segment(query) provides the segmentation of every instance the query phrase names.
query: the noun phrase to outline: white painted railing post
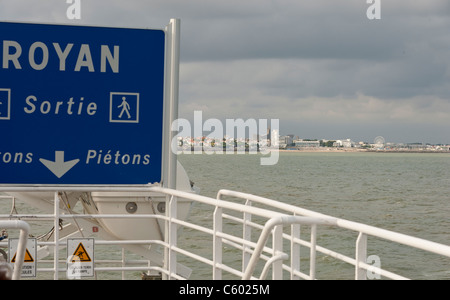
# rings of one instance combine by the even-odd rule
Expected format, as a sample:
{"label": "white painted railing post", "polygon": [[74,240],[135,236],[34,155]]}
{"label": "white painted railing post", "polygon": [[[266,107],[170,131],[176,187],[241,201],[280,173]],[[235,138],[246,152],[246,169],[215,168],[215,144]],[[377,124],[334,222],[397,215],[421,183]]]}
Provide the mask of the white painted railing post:
{"label": "white painted railing post", "polygon": [[359,267],[361,263],[366,263],[367,255],[367,235],[361,232],[360,232],[357,239],[356,244],[356,254],[355,273],[355,280],[366,280],[367,278],[367,271],[363,268]]}
{"label": "white painted railing post", "polygon": [[216,207],[214,212],[213,235],[213,280],[222,280],[222,269],[217,267],[218,264],[222,264],[222,238],[217,236],[217,232],[222,232],[223,228],[222,208]]}
{"label": "white painted railing post", "polygon": [[54,192],[54,230],[53,234],[54,238],[54,280],[58,280],[59,278],[59,215],[60,217],[59,202],[60,202],[58,191]]}
{"label": "white painted railing post", "polygon": [[[243,239],[246,241],[251,241],[252,229],[251,223],[252,219],[252,214],[247,212],[244,212],[243,217]],[[248,245],[243,245],[242,260],[242,273],[246,269],[251,257],[251,249]],[[247,199],[245,205],[247,206],[251,206],[252,202],[251,201]]]}
{"label": "white painted railing post", "polygon": [[177,274],[177,252],[172,249],[177,246],[177,230],[178,226],[173,220],[177,219],[177,196],[172,196],[169,202],[169,211],[170,209],[169,218],[169,259],[169,279],[172,279],[172,274]]}
{"label": "white painted railing post", "polygon": [[316,249],[317,225],[313,224],[312,226],[311,224],[311,239],[310,258],[310,278],[311,280],[315,280],[316,276]]}
{"label": "white painted railing post", "polygon": [[[124,247],[121,248],[122,256],[122,267],[124,268],[126,265],[125,248]],[[122,273],[122,280],[125,280],[125,271],[120,272]]]}
{"label": "white painted railing post", "polygon": [[[278,254],[283,252],[283,225],[277,225],[273,230],[273,256],[277,256]],[[282,280],[283,278],[283,272],[282,268],[283,262],[282,260],[278,260],[273,263],[272,270],[272,279],[275,280]]]}
{"label": "white painted railing post", "polygon": [[300,231],[301,233],[300,227],[301,229],[300,224],[292,224],[291,227],[291,270],[290,279],[293,280],[297,280],[301,278],[293,273],[296,272],[294,271],[300,272],[300,245],[293,240],[296,239],[300,240]]}

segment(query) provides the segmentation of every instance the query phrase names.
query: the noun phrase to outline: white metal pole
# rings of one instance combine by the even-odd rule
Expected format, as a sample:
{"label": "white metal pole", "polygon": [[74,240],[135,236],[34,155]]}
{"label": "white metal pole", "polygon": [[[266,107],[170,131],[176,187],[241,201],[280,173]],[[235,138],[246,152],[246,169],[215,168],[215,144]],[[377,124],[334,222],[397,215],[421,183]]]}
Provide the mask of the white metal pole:
{"label": "white metal pole", "polygon": [[164,187],[168,187],[168,164],[170,152],[170,144],[169,137],[171,129],[171,123],[169,111],[170,96],[171,66],[171,54],[169,50],[171,47],[170,29],[171,25],[169,23],[165,29],[165,51],[164,74],[164,94],[163,117],[163,129],[162,152],[162,163],[161,167],[162,185]]}
{"label": "white metal pole", "polygon": [[356,244],[356,253],[355,276],[355,280],[366,280],[367,276],[367,271],[359,266],[362,263],[366,263],[367,255],[367,235],[361,232],[360,232],[357,239]]}
{"label": "white metal pole", "polygon": [[296,242],[294,242],[294,238],[300,240],[301,230],[301,228],[299,224],[294,224],[292,225],[291,226],[291,270],[290,279],[292,280],[296,280],[300,279],[300,277],[294,274],[294,271],[300,272],[300,244]]}
{"label": "white metal pole", "polygon": [[57,190],[54,194],[54,234],[53,232],[54,238],[54,246],[55,244],[54,251],[54,280],[58,280],[59,278],[59,196]]}
{"label": "white metal pole", "polygon": [[[273,252],[273,257],[277,256],[278,254],[283,252],[283,225],[279,225],[274,228],[272,236],[273,246],[272,244]],[[273,263],[272,270],[272,276],[273,280],[281,280],[283,276],[282,264],[282,260],[278,260]]]}
{"label": "white metal pole", "polygon": [[311,280],[315,280],[316,276],[316,251],[317,231],[317,226],[318,225],[315,224],[311,225],[311,239],[310,258],[310,278]]}
{"label": "white metal pole", "polygon": [[219,264],[221,265],[223,261],[222,248],[223,243],[222,242],[222,238],[217,236],[217,233],[222,233],[223,229],[223,219],[222,212],[223,212],[222,208],[216,206],[213,216],[213,280],[222,280],[222,269],[217,267]]}
{"label": "white metal pole", "polygon": [[[252,214],[247,212],[244,212],[243,217],[243,239],[246,241],[251,241],[252,231],[251,223],[252,219]],[[242,259],[242,268],[243,272],[244,272],[248,265],[248,263],[251,257],[251,249],[248,245],[243,245],[244,249],[243,248]],[[250,206],[252,205],[252,201],[247,199],[245,204],[246,206]]]}
{"label": "white metal pole", "polygon": [[[166,74],[167,72],[165,87],[165,100],[169,102],[165,104],[165,116],[167,119],[164,132],[165,137],[164,142],[165,142],[164,151],[165,161],[163,162],[164,170],[163,169],[164,179],[163,186],[172,189],[176,189],[177,159],[176,153],[172,149],[172,143],[175,135],[171,127],[173,122],[175,122],[178,118],[179,77],[180,27],[180,19],[171,19],[166,29]],[[166,198],[166,215],[169,220],[166,224],[165,229],[165,241],[169,244],[169,248],[173,246],[173,233],[176,234],[177,228],[176,224],[170,224],[170,218],[176,218],[177,198],[172,196],[169,202],[169,195]],[[170,268],[176,268],[176,259],[166,247],[164,263],[166,270]]]}
{"label": "white metal pole", "polygon": [[178,225],[172,220],[177,218],[177,200],[176,196],[172,196],[169,202],[169,239],[169,251],[168,255],[169,265],[169,279],[172,279],[172,274],[177,274],[177,252],[172,249],[177,246],[177,231]]}
{"label": "white metal pole", "polygon": [[[179,87],[179,72],[180,50],[180,19],[170,19],[170,36],[171,41],[170,45],[171,47],[170,51],[171,55],[170,60],[171,60],[170,67],[170,92],[169,113],[170,125],[178,119],[178,109]],[[165,150],[170,152],[168,164],[169,172],[167,188],[176,189],[177,156],[175,152],[173,151],[171,146],[174,138],[174,132],[170,129],[168,142],[169,148]]]}
{"label": "white metal pole", "polygon": [[[122,247],[122,268],[125,268],[126,264],[125,257],[125,249],[126,248]],[[125,272],[123,269],[122,274],[122,280],[125,280]]]}

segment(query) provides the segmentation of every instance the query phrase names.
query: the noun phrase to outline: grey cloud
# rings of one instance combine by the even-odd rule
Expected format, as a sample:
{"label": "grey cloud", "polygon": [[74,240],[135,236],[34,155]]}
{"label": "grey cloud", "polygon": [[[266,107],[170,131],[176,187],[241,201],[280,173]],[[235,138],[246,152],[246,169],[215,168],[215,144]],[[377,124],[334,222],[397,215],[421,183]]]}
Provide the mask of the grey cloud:
{"label": "grey cloud", "polygon": [[[404,0],[400,1],[382,1],[382,20],[375,22],[367,20],[366,15],[368,4],[360,0],[325,0],[305,1],[287,0],[279,1],[263,0],[229,1],[207,0],[177,0],[131,1],[108,0],[82,1],[82,19],[83,23],[116,26],[162,27],[173,17],[182,19],[183,60],[190,61],[271,58],[344,59],[387,59],[400,55],[406,43],[426,37],[426,30],[434,30],[433,25],[448,7],[448,0],[433,0],[417,3]],[[35,1],[31,0],[3,0],[2,6],[4,12],[0,11],[0,17],[4,18],[10,15],[20,16],[20,19],[49,19],[57,17],[58,21],[65,17],[65,10],[68,5],[62,0]],[[436,24],[436,28],[443,30],[442,24]]]}
{"label": "grey cloud", "polygon": [[[339,135],[345,132],[361,136],[365,132],[380,135],[387,131],[398,137],[402,133],[415,141],[426,135],[433,136],[435,141],[450,142],[450,135],[443,129],[450,125],[450,71],[450,2],[446,0],[413,1],[407,0],[381,0],[381,20],[369,21],[365,15],[369,5],[363,0],[319,0],[309,1],[287,0],[188,0],[121,1],[117,0],[82,0],[82,20],[76,24],[152,28],[163,28],[171,18],[180,18],[182,26],[181,62],[180,115],[188,116],[200,108],[205,114],[205,118],[240,117],[280,117],[281,126],[292,128],[288,133],[295,133],[295,126],[301,127],[312,138],[315,134],[324,137],[330,132]],[[0,0],[0,19],[36,22],[70,23],[65,17],[66,4],[64,0]]]}

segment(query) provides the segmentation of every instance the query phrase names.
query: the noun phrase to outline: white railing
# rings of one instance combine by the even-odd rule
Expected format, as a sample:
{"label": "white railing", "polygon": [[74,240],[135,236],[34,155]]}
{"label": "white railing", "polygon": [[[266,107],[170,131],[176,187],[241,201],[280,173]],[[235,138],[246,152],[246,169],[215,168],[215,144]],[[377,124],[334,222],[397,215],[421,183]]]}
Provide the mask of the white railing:
{"label": "white railing", "polygon": [[17,220],[1,221],[0,219],[0,228],[5,229],[16,229],[20,230],[19,241],[18,240],[16,259],[17,262],[14,267],[12,277],[13,280],[17,280],[21,278],[22,265],[24,261],[27,243],[28,235],[30,229],[29,224],[23,221]]}
{"label": "white railing", "polygon": [[[230,196],[246,200],[246,205],[252,205],[252,203],[257,203],[265,205],[273,209],[278,209],[290,214],[299,215],[317,218],[325,222],[329,225],[357,232],[358,236],[355,248],[355,258],[349,257],[322,247],[316,246],[314,241],[309,244],[299,240],[300,244],[311,247],[311,263],[315,260],[314,256],[316,251],[323,253],[329,256],[348,263],[355,266],[355,279],[366,279],[366,271],[368,270],[391,279],[407,279],[407,278],[379,268],[375,266],[367,264],[367,237],[371,236],[423,250],[450,258],[450,246],[445,245],[426,240],[363,224],[333,217],[322,214],[284,203],[253,195],[244,193],[226,190],[220,190],[217,197],[219,199],[225,196]],[[311,265],[311,272],[308,279],[315,279],[314,274],[313,265]]]}
{"label": "white railing", "polygon": [[[99,267],[101,261],[96,261],[95,272],[155,271],[161,273],[164,279],[185,279],[179,269],[180,263],[189,262],[194,274],[202,273],[208,279],[267,279],[271,270],[271,279],[316,279],[316,257],[319,252],[353,267],[355,279],[367,279],[367,272],[392,279],[408,279],[402,276],[368,263],[367,251],[367,237],[370,236],[415,248],[450,258],[450,247],[445,245],[386,230],[363,224],[332,217],[284,203],[253,195],[227,190],[219,191],[216,199],[175,190],[157,187],[142,188],[139,191],[151,191],[167,195],[166,215],[87,215],[62,212],[55,208],[55,214],[18,214],[0,215],[0,219],[51,220],[58,229],[59,219],[80,219],[113,218],[117,219],[138,218],[156,218],[165,222],[165,240],[125,241],[112,240],[108,241],[95,240],[95,245],[159,245],[164,251],[164,264],[157,266],[147,261],[138,266],[129,266],[123,257],[118,267]],[[317,238],[324,227],[344,229],[357,234],[354,244],[354,255],[343,254],[318,245]],[[60,263],[66,262],[59,255],[59,250],[65,246],[65,241],[59,239],[58,230],[54,230],[54,241],[39,242],[37,246],[54,246],[54,259],[45,263],[54,263],[52,268],[37,268],[38,272],[54,272],[54,280],[59,278],[58,273],[65,272],[65,267],[60,268]],[[177,198],[189,199],[201,206],[201,211],[208,217],[194,222],[194,218],[184,221],[177,218]],[[306,258],[300,255],[302,246],[309,249],[309,254]],[[307,239],[299,234],[304,228],[308,228]],[[55,191],[55,207],[59,207],[59,196]],[[194,245],[189,237],[194,235],[204,237],[195,239]],[[111,191],[123,191],[130,188],[118,188]],[[74,187],[74,190],[82,190],[82,187]],[[49,187],[40,190],[55,190]],[[240,204],[235,201],[245,201]]]}

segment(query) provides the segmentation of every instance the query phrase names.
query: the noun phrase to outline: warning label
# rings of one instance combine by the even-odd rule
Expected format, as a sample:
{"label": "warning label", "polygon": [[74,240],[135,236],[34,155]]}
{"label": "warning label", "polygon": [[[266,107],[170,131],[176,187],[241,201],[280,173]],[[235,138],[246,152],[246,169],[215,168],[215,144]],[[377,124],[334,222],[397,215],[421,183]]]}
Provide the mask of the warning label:
{"label": "warning label", "polygon": [[[37,247],[37,243],[35,238],[28,238],[27,242],[25,254],[21,272],[21,277],[36,277],[36,269]],[[17,257],[19,239],[9,239],[9,252],[12,257],[10,255],[10,262],[14,264],[18,260]]]}
{"label": "warning label", "polygon": [[94,238],[87,238],[85,239],[68,239],[67,242],[67,279],[79,279],[83,277],[94,277]]}
{"label": "warning label", "polygon": [[91,259],[89,255],[81,242],[79,244],[72,256],[72,262],[91,262]]}
{"label": "warning label", "polygon": [[[34,262],[34,260],[27,247],[24,258],[24,262]],[[17,251],[16,253],[13,257],[11,261],[13,263],[17,262],[16,261]]]}

